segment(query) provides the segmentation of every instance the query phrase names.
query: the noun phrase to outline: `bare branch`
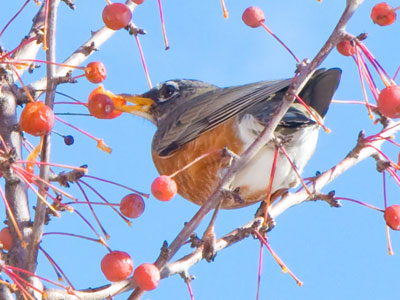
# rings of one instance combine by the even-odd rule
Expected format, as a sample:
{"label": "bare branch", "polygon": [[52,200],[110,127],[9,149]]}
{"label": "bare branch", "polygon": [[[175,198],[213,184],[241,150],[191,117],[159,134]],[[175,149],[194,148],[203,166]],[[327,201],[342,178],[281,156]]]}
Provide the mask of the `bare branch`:
{"label": "bare branch", "polygon": [[[370,147],[364,146],[360,148],[358,143],[355,148],[356,149],[361,148],[357,151],[357,155],[348,155],[343,160],[333,167],[320,175],[316,178],[313,185],[314,193],[320,192],[322,188],[335,179],[335,178],[363,160],[369,157],[378,154],[376,150]],[[289,194],[285,196],[271,208],[270,213],[272,217],[276,217],[292,206],[299,204],[308,198],[306,191],[301,191],[295,194]],[[387,128],[390,128],[381,134],[382,137],[389,137],[395,134],[400,128],[400,122],[391,122]],[[386,139],[381,139],[368,143],[378,148],[379,148]],[[353,151],[349,153],[354,153]]]}
{"label": "bare branch", "polygon": [[[46,205],[42,200],[38,198],[37,201],[33,226],[29,247],[29,257],[26,263],[29,268],[28,270],[32,271],[36,268],[36,264],[38,251],[38,246],[41,240],[47,212]],[[56,30],[57,10],[61,0],[49,0],[48,21],[47,41],[48,49],[46,52],[46,60],[50,62],[55,62],[56,36]],[[46,98],[45,103],[52,108],[56,85],[55,76],[55,65],[51,64],[47,64],[47,81]],[[50,155],[51,145],[50,134],[44,135],[41,140],[42,144],[42,149],[40,157],[42,162],[47,163],[50,161]],[[49,181],[49,166],[44,164],[40,166],[40,178]],[[41,183],[39,189],[40,194],[45,197],[47,186]]]}

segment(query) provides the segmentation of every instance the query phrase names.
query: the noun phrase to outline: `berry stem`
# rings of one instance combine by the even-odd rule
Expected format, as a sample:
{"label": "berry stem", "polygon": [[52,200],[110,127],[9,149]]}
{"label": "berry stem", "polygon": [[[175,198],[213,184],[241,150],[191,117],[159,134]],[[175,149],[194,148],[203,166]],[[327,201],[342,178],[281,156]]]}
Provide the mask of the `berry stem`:
{"label": "berry stem", "polygon": [[[96,202],[90,201],[90,204],[95,205],[100,205],[113,207],[114,206],[120,206],[120,203],[112,203]],[[75,204],[86,204],[87,206],[88,202],[84,201],[76,201],[67,203],[65,203],[70,205]],[[82,180],[81,182],[83,183]]]}
{"label": "berry stem", "polygon": [[134,35],[135,39],[136,40],[139,51],[143,66],[145,73],[146,78],[150,89],[152,88],[152,84],[151,81],[147,67],[144,56],[141,45],[139,39],[137,35]]}
{"label": "berry stem", "polygon": [[75,80],[86,76],[86,74],[80,74],[82,75],[78,75],[71,78],[73,80]]}
{"label": "berry stem", "polygon": [[[30,276],[35,277],[39,279],[47,282],[57,286],[66,290],[69,288],[61,284],[43,277],[33,273],[24,269],[13,266],[8,265],[4,265],[4,268],[10,271],[16,271],[26,274]],[[14,272],[12,273],[16,274]]]}
{"label": "berry stem", "polygon": [[[363,102],[364,101],[350,100],[332,100],[332,103],[345,104],[353,104],[366,105],[365,101]],[[369,106],[373,108],[376,108],[377,106],[373,104],[368,103],[368,107]]]}
{"label": "berry stem", "polygon": [[261,240],[260,243],[259,260],[258,271],[257,282],[256,299],[257,300],[259,300],[259,295],[261,279],[262,268],[263,258],[263,244]]}
{"label": "berry stem", "polygon": [[363,43],[357,40],[355,40],[357,44],[357,46],[361,49],[372,65],[373,65],[381,79],[385,85],[386,86],[390,86],[393,82],[394,84],[393,80],[390,79],[390,77],[376,59],[373,55]]}
{"label": "berry stem", "polygon": [[276,253],[270,246],[266,239],[256,230],[254,232],[257,236],[260,241],[265,245],[273,257],[279,265],[281,268],[283,273],[289,273],[290,275],[296,282],[299,286],[302,286],[303,284],[294,274],[284,263],[279,257]]}
{"label": "berry stem", "polygon": [[397,184],[399,187],[400,185],[400,179],[398,175],[396,174],[395,170],[391,168],[387,168],[388,173],[390,174]]}
{"label": "berry stem", "polygon": [[43,179],[39,176],[33,174],[17,166],[13,166],[13,169],[16,169],[21,173],[26,176],[31,176],[35,179],[40,181],[46,185],[64,196],[65,196],[73,201],[77,200],[78,199],[59,188],[53,185],[47,181]]}
{"label": "berry stem", "polygon": [[393,77],[393,80],[395,80],[400,70],[400,66],[399,66],[396,71]]}
{"label": "berry stem", "polygon": [[166,32],[164,20],[162,7],[161,0],[158,0],[158,2],[160,14],[161,23],[162,27],[163,35],[165,46],[165,50],[168,50],[170,48],[168,42]]}
{"label": "berry stem", "polygon": [[385,211],[372,205],[368,204],[364,202],[349,198],[343,197],[335,197],[335,200],[343,200],[353,202],[364,206],[381,212],[383,212]]}
{"label": "berry stem", "polygon": [[28,89],[23,82],[19,74],[17,69],[13,66],[12,68],[14,72],[21,84],[23,89],[25,92],[29,100],[29,101],[34,102],[35,102],[34,98],[33,98]]}
{"label": "berry stem", "polygon": [[44,196],[37,191],[31,183],[27,180],[22,171],[23,170],[18,170],[18,168],[14,168],[14,170],[19,176],[28,186],[37,196],[39,200],[40,199],[57,217],[61,217],[60,213],[46,200]]}
{"label": "berry stem", "polygon": [[64,124],[76,130],[94,140],[97,142],[97,147],[103,151],[109,154],[112,152],[112,149],[106,145],[102,139],[97,138],[85,131],[67,122],[56,116],[55,115],[55,119]]}
{"label": "berry stem", "polygon": [[92,206],[86,193],[79,182],[77,181],[76,183],[79,189],[83,195],[86,202],[96,222],[100,228],[100,229],[103,233],[106,239],[109,239],[109,236],[105,229],[101,223],[94,210]]}
{"label": "berry stem", "polygon": [[392,247],[390,235],[389,227],[386,223],[386,232],[388,247],[388,254],[390,255],[394,255],[394,252]]}
{"label": "berry stem", "polygon": [[378,148],[370,144],[366,144],[367,147],[370,147],[377,151],[377,152],[381,155],[389,162],[391,166],[398,170],[400,170],[400,167],[394,162]]}
{"label": "berry stem", "polygon": [[[400,147],[400,144],[389,138],[383,138],[385,139],[389,142],[398,147]],[[398,164],[399,166],[399,161]]]}
{"label": "berry stem", "polygon": [[285,43],[281,40],[266,26],[264,22],[262,22],[261,25],[264,29],[278,41],[292,56],[296,61],[298,63],[300,63],[300,61],[291,50],[287,47]]}
{"label": "berry stem", "polygon": [[400,9],[400,6],[394,8],[392,8],[392,11],[395,11]]}
{"label": "berry stem", "polygon": [[331,131],[330,129],[325,126],[324,125],[321,121],[320,117],[317,116],[310,108],[301,98],[300,96],[296,95],[295,94],[296,99],[302,104],[311,115],[316,122],[326,131],[324,132],[330,133]]}
{"label": "berry stem", "polygon": [[89,222],[78,210],[74,209],[74,211],[89,227],[98,238],[99,242],[108,249],[109,252],[113,252],[112,251],[105,241],[98,233],[95,229]]}
{"label": "berry stem", "polygon": [[60,102],[54,102],[54,105],[59,104],[75,105],[80,105],[87,106],[87,103],[81,102],[71,102],[64,101]]}
{"label": "berry stem", "polygon": [[191,286],[191,280],[187,279],[189,280],[185,280],[186,284],[187,285],[190,297],[190,300],[195,300],[194,297],[193,292]]}
{"label": "berry stem", "polygon": [[273,161],[270,174],[269,179],[267,190],[267,197],[265,201],[266,202],[265,211],[264,215],[266,216],[267,215],[267,211],[269,208],[271,201],[272,186],[275,174],[277,162],[279,151],[278,147],[275,147],[275,149]]}
{"label": "berry stem", "polygon": [[297,169],[297,168],[290,158],[286,150],[283,145],[280,145],[279,148],[285,156],[289,162],[292,168],[296,175],[300,180],[301,183],[303,187],[306,191],[309,196],[311,197],[313,196],[311,192],[309,191],[307,186],[300,175]]}
{"label": "berry stem", "polygon": [[4,32],[12,22],[21,12],[26,6],[30,1],[31,0],[26,0],[24,4],[22,6],[12,18],[8,22],[5,26],[0,33],[0,39],[1,37],[2,36]]}
{"label": "berry stem", "polygon": [[[370,71],[363,56],[362,55],[358,55],[362,62],[361,65],[363,73],[364,78],[367,80],[367,83],[376,101],[378,99],[379,95],[379,91],[374,81]],[[354,60],[354,55],[353,58]]]}
{"label": "berry stem", "polygon": [[[99,239],[96,239],[81,235],[71,233],[63,232],[47,232],[43,234],[43,236],[52,235],[60,235],[74,237],[87,240],[98,243],[101,243]],[[83,203],[88,203],[86,202],[80,202]]]}
{"label": "berry stem", "polygon": [[[386,184],[386,177],[385,172],[382,172],[383,188],[384,207],[386,210],[387,206],[387,201]],[[389,228],[389,227],[386,223],[386,232],[388,247],[388,253],[389,255],[393,255],[394,253],[392,248],[390,235]]]}
{"label": "berry stem", "polygon": [[225,1],[223,0],[221,0],[221,2],[223,13],[224,18],[227,19],[229,16],[229,14],[225,4]]}
{"label": "berry stem", "polygon": [[[65,274],[61,268],[47,252],[40,246],[39,245],[39,250],[43,253],[53,267],[59,279],[65,279],[71,289],[75,290],[71,282]],[[61,276],[59,274],[60,272]]]}
{"label": "berry stem", "polygon": [[13,213],[9,205],[8,201],[4,192],[2,188],[0,186],[0,194],[4,203],[9,216],[13,225],[15,231],[20,241],[23,241],[23,236],[20,230]]}
{"label": "berry stem", "polygon": [[[76,69],[85,70],[85,67],[79,66],[74,66],[61,63],[58,63],[44,60],[34,59],[17,59],[19,60],[14,60],[6,62],[0,62],[3,63],[20,64],[24,64],[24,62],[32,62],[43,63],[53,65],[70,68]],[[83,76],[85,76],[84,74]]]}
{"label": "berry stem", "polygon": [[[26,298],[25,296],[32,300],[36,300],[22,285],[19,281],[23,281],[23,280],[20,276],[16,274],[11,270],[8,269],[8,266],[4,265],[2,269],[2,270],[6,275],[10,277],[17,286],[22,294],[25,300]],[[37,291],[39,292],[43,294],[43,292],[41,291]],[[33,287],[34,290],[38,288],[34,287]]]}
{"label": "berry stem", "polygon": [[363,76],[361,75],[367,75],[362,71],[361,67],[360,56],[360,52],[358,47],[356,47],[356,63],[358,68],[361,85],[362,87],[363,95],[366,107],[367,107],[368,114],[371,120],[375,119],[370,108],[369,105],[368,97],[366,91]]}
{"label": "berry stem", "polygon": [[22,47],[31,42],[38,39],[36,38],[38,37],[34,36],[21,42],[16,48],[9,52],[1,56],[0,57],[0,61],[2,61],[18,50]]}
{"label": "berry stem", "polygon": [[16,163],[33,163],[36,165],[48,165],[50,166],[63,168],[70,169],[77,171],[81,171],[82,172],[87,173],[87,168],[77,167],[61,164],[46,162],[37,162],[39,161],[34,162],[23,160],[17,160],[13,162]]}
{"label": "berry stem", "polygon": [[169,176],[171,178],[172,178],[188,168],[202,159],[208,156],[222,151],[223,150],[217,149],[219,150],[214,150],[206,153],[194,159],[193,161],[186,165],[182,168],[178,170]]}
{"label": "berry stem", "polygon": [[[91,204],[98,205],[106,205],[111,207],[128,225],[129,226],[131,225],[131,221],[124,216],[121,212],[114,207],[115,206],[120,206],[120,204],[117,204],[111,203],[96,190],[90,185],[82,180],[80,180],[78,181],[85,185],[90,189],[101,199],[106,203],[101,203],[91,202]],[[77,202],[75,203],[79,203],[81,202]],[[87,202],[83,202],[86,203],[87,205]]]}
{"label": "berry stem", "polygon": [[386,210],[387,206],[386,189],[386,173],[384,172],[382,172],[382,179],[383,195],[383,206]]}
{"label": "berry stem", "polygon": [[45,18],[43,30],[43,50],[47,51],[48,50],[47,39],[48,25],[49,19],[48,21],[49,15],[48,13],[49,9],[49,4],[50,0],[44,0],[45,2],[45,8],[44,12]]}
{"label": "berry stem", "polygon": [[118,183],[113,181],[108,180],[93,176],[89,175],[86,175],[83,177],[88,178],[89,178],[97,180],[111,184],[124,188],[132,192],[140,195],[148,199],[149,198],[149,194],[142,193],[129,187]]}

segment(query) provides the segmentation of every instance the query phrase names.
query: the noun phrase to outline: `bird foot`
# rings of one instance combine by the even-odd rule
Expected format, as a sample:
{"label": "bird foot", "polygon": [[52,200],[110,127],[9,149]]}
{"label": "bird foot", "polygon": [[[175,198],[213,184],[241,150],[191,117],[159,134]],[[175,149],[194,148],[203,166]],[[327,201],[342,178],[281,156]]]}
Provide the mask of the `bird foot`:
{"label": "bird foot", "polygon": [[207,229],[202,238],[202,244],[203,248],[202,253],[207,262],[212,262],[216,256],[217,253],[216,248],[216,236],[214,231],[214,227],[213,226],[208,228]]}
{"label": "bird foot", "polygon": [[264,220],[260,230],[261,231],[267,232],[271,230],[275,227],[276,223],[274,219],[275,218],[272,218],[268,211],[267,203],[264,200],[260,205],[256,212],[255,216],[258,217],[262,217]]}
{"label": "bird foot", "polygon": [[232,201],[237,203],[242,204],[245,202],[243,198],[241,197],[239,193],[240,191],[240,187],[238,187],[233,190],[225,189],[222,191],[223,195],[223,199],[229,199],[228,201],[232,202],[231,199]]}

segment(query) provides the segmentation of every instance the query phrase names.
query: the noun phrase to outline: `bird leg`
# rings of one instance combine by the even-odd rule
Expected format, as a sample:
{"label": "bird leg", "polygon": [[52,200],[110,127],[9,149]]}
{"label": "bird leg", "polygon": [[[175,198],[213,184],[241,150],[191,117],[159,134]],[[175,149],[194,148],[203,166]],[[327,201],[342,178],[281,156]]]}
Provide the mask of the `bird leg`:
{"label": "bird leg", "polygon": [[265,230],[270,231],[275,225],[275,220],[270,216],[269,211],[268,212],[270,206],[275,200],[284,195],[288,192],[288,189],[279,189],[271,195],[269,201],[262,201],[259,207],[256,212],[255,216],[258,217],[262,217],[264,218],[263,227]]}
{"label": "bird leg", "polygon": [[202,252],[203,256],[207,261],[208,262],[212,262],[214,259],[216,255],[216,237],[214,229],[215,221],[222,202],[222,199],[214,210],[211,220],[204,233],[202,239],[202,244],[203,248]]}

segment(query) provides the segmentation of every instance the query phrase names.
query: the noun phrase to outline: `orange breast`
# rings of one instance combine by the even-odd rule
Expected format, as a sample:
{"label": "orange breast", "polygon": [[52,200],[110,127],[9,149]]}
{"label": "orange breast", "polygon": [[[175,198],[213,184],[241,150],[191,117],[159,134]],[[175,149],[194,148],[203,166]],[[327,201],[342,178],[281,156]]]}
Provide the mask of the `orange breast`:
{"label": "orange breast", "polygon": [[228,159],[221,157],[221,151],[216,151],[226,147],[235,153],[239,154],[243,151],[239,136],[236,133],[236,118],[232,118],[202,135],[196,139],[186,144],[171,155],[166,157],[160,157],[154,150],[152,153],[154,163],[159,173],[163,175],[169,175],[182,168],[200,156],[206,153],[214,152],[214,153],[202,159],[174,177],[177,183],[178,189],[178,193],[188,200],[200,205],[207,199],[217,186],[220,180],[220,175],[219,170],[227,166]]}

